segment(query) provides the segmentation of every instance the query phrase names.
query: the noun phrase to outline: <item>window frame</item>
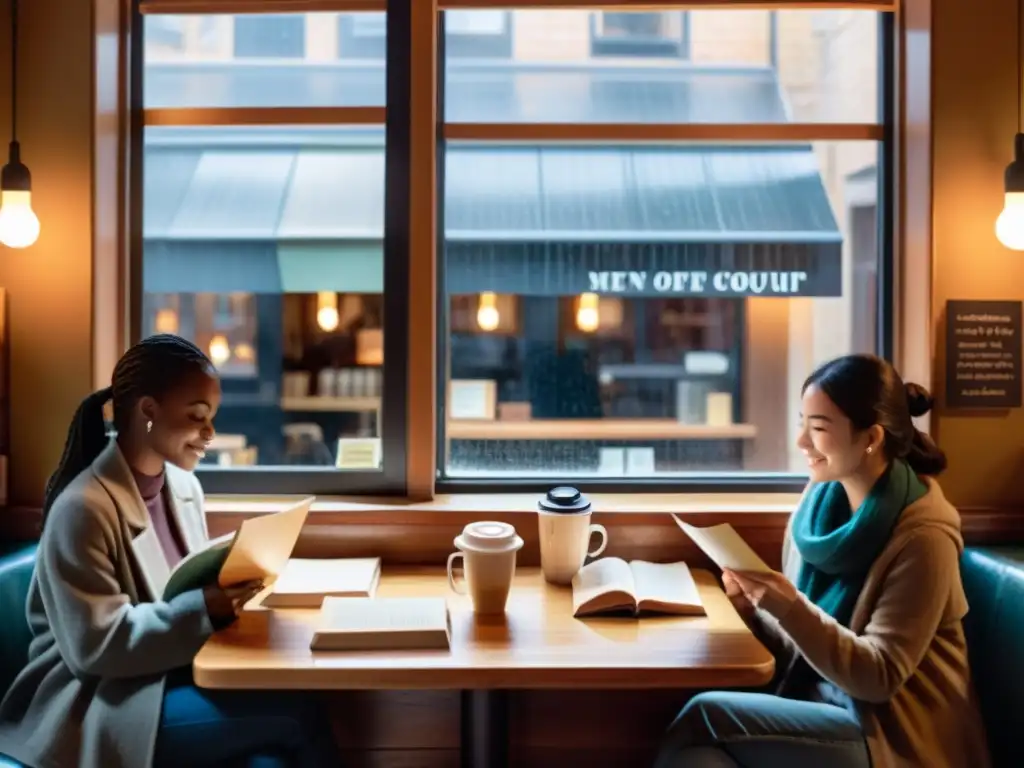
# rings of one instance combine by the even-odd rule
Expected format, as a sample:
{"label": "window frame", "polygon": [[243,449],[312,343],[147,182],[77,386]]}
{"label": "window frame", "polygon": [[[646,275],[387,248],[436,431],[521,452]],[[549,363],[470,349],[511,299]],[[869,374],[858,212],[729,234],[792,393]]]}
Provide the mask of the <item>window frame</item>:
{"label": "window frame", "polygon": [[[775,472],[739,472],[687,477],[606,478],[568,475],[564,477],[488,478],[449,477],[446,473],[447,448],[446,427],[449,330],[447,326],[447,297],[445,293],[444,172],[447,143],[455,140],[502,141],[520,133],[534,141],[547,132],[553,141],[573,141],[575,131],[591,140],[623,142],[632,139],[643,141],[672,140],[676,137],[715,141],[715,130],[766,140],[785,138],[786,130],[775,131],[769,126],[744,125],[710,126],[705,132],[702,126],[588,125],[583,126],[514,124],[499,125],[447,123],[443,112],[446,63],[442,20],[438,38],[438,86],[441,132],[437,148],[438,183],[436,199],[438,226],[437,243],[437,290],[436,382],[435,492],[445,494],[475,493],[484,494],[523,493],[540,494],[557,485],[571,485],[589,494],[651,493],[799,493],[807,484],[807,474]],[[879,57],[878,64],[878,121],[882,136],[875,138],[878,149],[877,200],[878,277],[877,292],[877,353],[886,359],[893,360],[895,323],[894,311],[895,217],[895,129],[896,123],[895,12],[870,7],[877,12]],[[778,65],[778,15],[773,11],[768,14],[769,54],[772,66]],[[829,128],[821,128],[821,138],[813,136],[815,124],[805,124],[794,128],[803,140],[830,140]],[[779,3],[777,11],[800,6]],[[609,139],[617,127],[623,134]],[[590,17],[593,32],[595,15]]]}
{"label": "window frame", "polygon": [[679,41],[668,36],[660,38],[629,38],[623,39],[603,34],[600,29],[603,17],[610,13],[621,13],[621,11],[598,10],[591,13],[589,18],[590,56],[597,59],[616,58],[657,58],[684,61],[691,60],[691,15],[689,10],[631,11],[629,13],[665,14],[676,13],[680,14],[681,28]]}
{"label": "window frame", "polygon": [[[498,33],[460,33],[448,35],[446,42],[446,50],[457,58],[480,58],[492,60],[511,59],[513,51],[513,21],[512,12],[508,10],[501,10],[503,31]],[[338,18],[338,58],[344,60],[355,58],[381,58],[385,44],[385,35],[361,35],[356,32],[355,25],[356,16],[351,13],[341,13]]]}
{"label": "window frame", "polygon": [[[385,197],[383,298],[385,323],[383,380],[380,407],[381,468],[375,471],[343,470],[330,467],[268,465],[235,469],[202,465],[196,471],[206,494],[255,495],[364,495],[405,496],[408,489],[408,334],[403,331],[409,324],[409,243],[411,183],[409,165],[413,97],[410,46],[413,36],[410,0],[396,0],[387,18],[388,39],[399,41],[386,52],[386,89],[388,110],[372,107],[313,107],[302,110],[284,109],[284,121],[293,120],[297,112],[305,112],[308,124],[340,123],[373,124],[379,114],[385,130]],[[145,63],[145,19],[138,0],[134,0],[130,26],[128,107],[127,223],[128,344],[138,342],[143,331],[144,203],[145,129],[147,125],[196,125],[225,124],[225,113],[230,125],[265,125],[278,108],[146,108],[144,97]],[[180,8],[169,8],[165,13],[182,13]]]}
{"label": "window frame", "polygon": [[[382,473],[365,473],[369,478],[348,472],[293,470],[279,472],[273,466],[245,472],[257,478],[257,482],[236,482],[242,474],[236,472],[204,471],[201,476],[208,491],[217,494],[371,494],[378,493],[397,496],[412,493],[413,477],[418,475],[418,488],[428,495],[454,491],[503,492],[544,491],[553,481],[514,483],[488,481],[448,483],[439,474],[444,455],[440,430],[446,405],[441,375],[431,375],[428,381],[408,382],[411,358],[419,375],[423,369],[423,355],[416,355],[405,343],[406,349],[400,360],[404,397],[400,398],[393,416],[402,418],[403,426],[399,438],[403,477],[392,477],[393,483],[380,483]],[[893,348],[894,261],[892,257],[895,246],[895,187],[891,184],[895,167],[895,135],[894,28],[893,13],[875,5],[837,2],[835,8],[865,7],[878,11],[883,33],[880,39],[880,127],[885,137],[879,141],[881,160],[879,167],[880,190],[878,225],[884,236],[879,239],[880,248],[888,255],[879,259],[879,353],[891,359]],[[685,482],[651,479],[595,481],[573,478],[568,480],[589,492],[656,492],[681,493],[690,490],[701,492],[780,492],[799,489],[805,483],[805,478],[747,473],[723,478],[689,479]],[[405,300],[396,317],[390,315],[387,288],[385,295],[387,325],[407,326],[413,344],[423,344],[427,339],[425,302],[430,304],[429,320],[441,327],[447,316],[444,291],[430,288],[429,303],[417,284],[414,298],[409,285],[407,272],[413,270],[419,281],[425,274],[410,257],[410,250],[424,247],[408,241],[410,226],[402,227],[406,237],[397,255],[406,262],[390,265],[404,273],[396,279],[406,281],[404,300],[413,297],[414,308]],[[142,101],[142,60],[140,0],[134,0],[129,61],[130,147],[126,166],[129,183],[127,199],[134,200],[141,189],[141,164],[135,161],[142,151],[142,129],[146,121]],[[128,251],[134,256],[129,260],[126,278],[130,288],[126,299],[130,307],[131,341],[138,338],[141,297],[141,205],[129,205],[126,218],[131,226]],[[444,140],[474,138],[472,125],[443,125],[443,82],[441,78],[435,98],[439,116],[436,123],[436,178],[442,184],[444,172]],[[417,108],[412,107],[412,94],[394,87],[389,77],[388,92],[388,115],[393,118],[398,115],[396,98],[405,98],[406,148],[412,142],[410,124],[418,120],[418,134],[422,140],[424,99],[421,94]],[[702,126],[648,126],[634,137],[643,140],[709,139]],[[388,20],[390,37],[392,20],[403,15],[407,22],[418,14],[422,22],[429,11],[413,9],[409,0],[391,0]],[[180,0],[141,0],[153,12],[176,13],[196,13],[196,7],[188,7]],[[438,371],[444,371],[444,353],[446,333],[437,333],[431,328],[429,353]],[[489,8],[488,0],[440,0],[439,7],[456,9]],[[413,28],[407,24],[406,40],[418,39],[419,47],[428,33],[424,26]],[[443,69],[444,38],[442,20],[438,19],[439,33],[433,40]],[[844,126],[826,126],[827,138],[853,138]],[[604,131],[594,130],[596,141],[623,140],[606,127]],[[267,12],[287,12],[286,0],[269,0]],[[487,126],[476,133],[500,138],[503,126]],[[443,255],[444,233],[437,225],[434,249]],[[221,0],[212,13],[231,13],[231,0]],[[730,140],[750,135],[750,125],[730,132]],[[395,382],[395,355],[386,351],[393,374],[384,380]],[[330,3],[330,10],[346,13],[345,0]],[[443,222],[443,198],[438,196],[436,222]],[[443,258],[437,257],[436,278],[443,282]],[[409,205],[409,178],[405,173],[406,189],[398,191]],[[593,10],[593,4],[570,2],[566,6]],[[422,476],[430,462],[429,492]],[[516,7],[540,6],[530,0],[523,0]],[[385,285],[388,286],[388,264],[397,260],[389,257],[385,267]],[[783,130],[761,138],[767,140],[778,139]],[[779,8],[800,7],[799,3],[779,3]],[[388,70],[393,70],[391,58],[397,51],[389,50]],[[405,80],[416,80],[416,73],[409,75],[407,66]],[[364,11],[373,4],[368,0],[359,8]],[[437,442],[436,450],[426,451],[427,445]],[[423,390],[428,383],[431,391],[428,397]],[[792,126],[797,132],[809,126]],[[429,417],[422,407],[429,403]],[[543,134],[545,127],[532,127]],[[384,468],[388,467],[386,446]],[[174,111],[157,109],[153,113]],[[222,110],[204,110],[211,114]],[[407,152],[402,159],[408,164]],[[425,453],[432,454],[428,463]],[[158,120],[168,117],[155,115]],[[389,159],[391,151],[389,130]]]}

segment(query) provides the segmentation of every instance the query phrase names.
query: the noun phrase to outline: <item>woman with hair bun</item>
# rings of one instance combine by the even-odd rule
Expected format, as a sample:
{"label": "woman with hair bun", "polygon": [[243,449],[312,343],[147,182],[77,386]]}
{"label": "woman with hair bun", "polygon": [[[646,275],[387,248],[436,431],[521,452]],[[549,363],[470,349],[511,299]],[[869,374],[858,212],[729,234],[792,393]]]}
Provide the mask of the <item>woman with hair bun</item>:
{"label": "woman with hair bun", "polygon": [[905,384],[890,363],[871,355],[852,355],[830,361],[813,372],[803,384],[801,421],[797,444],[806,458],[810,481],[788,526],[783,545],[783,573],[724,572],[723,587],[740,614],[776,657],[776,678],[765,692],[707,692],[693,697],[668,730],[655,767],[775,768],[780,767],[878,768],[920,766],[932,768],[985,768],[990,764],[984,732],[972,687],[962,620],[968,609],[958,569],[963,546],[959,517],[934,478],[946,468],[946,456],[911,420],[930,411],[932,399],[920,385]]}

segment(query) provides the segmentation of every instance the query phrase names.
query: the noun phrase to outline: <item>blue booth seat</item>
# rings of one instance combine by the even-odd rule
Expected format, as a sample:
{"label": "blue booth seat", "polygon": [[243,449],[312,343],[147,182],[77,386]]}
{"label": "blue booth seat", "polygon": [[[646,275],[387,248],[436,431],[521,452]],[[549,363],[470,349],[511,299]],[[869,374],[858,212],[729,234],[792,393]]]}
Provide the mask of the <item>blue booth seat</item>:
{"label": "blue booth seat", "polygon": [[1002,547],[998,548],[968,548],[963,557],[961,569],[970,609],[965,622],[972,671],[995,767],[1024,765],[1020,736],[1024,733],[1024,547]]}
{"label": "blue booth seat", "polygon": [[[974,682],[978,693],[995,768],[1021,765],[1020,735],[1024,733],[1024,547],[1011,548],[968,548],[962,560],[962,575],[970,606],[965,625],[968,638]],[[35,547],[31,545],[0,551],[0,648],[0,691],[5,691],[26,661],[30,636],[25,616],[25,604],[34,561]],[[0,768],[22,768],[18,764],[0,755]]]}
{"label": "blue booth seat", "polygon": [[[26,600],[33,569],[36,549],[35,545],[18,545],[0,550],[0,696],[6,691],[17,674],[27,661],[29,643],[31,638],[26,616]],[[22,768],[21,764],[0,754],[0,768]]]}

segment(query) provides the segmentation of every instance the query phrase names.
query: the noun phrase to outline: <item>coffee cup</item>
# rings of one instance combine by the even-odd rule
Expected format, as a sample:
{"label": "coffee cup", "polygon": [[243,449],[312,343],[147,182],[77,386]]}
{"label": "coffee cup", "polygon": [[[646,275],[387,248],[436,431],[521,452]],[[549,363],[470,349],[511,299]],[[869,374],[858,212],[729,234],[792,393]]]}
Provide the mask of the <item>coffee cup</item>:
{"label": "coffee cup", "polygon": [[[499,614],[504,613],[515,572],[517,552],[523,547],[523,541],[512,525],[500,522],[483,521],[468,524],[454,542],[457,551],[450,555],[447,562],[447,574],[450,587],[456,594],[469,594],[475,612],[479,614]],[[457,581],[454,575],[458,560],[462,561],[463,580]]]}
{"label": "coffee cup", "polygon": [[[569,585],[588,557],[596,557],[605,550],[608,540],[607,530],[601,525],[591,523],[592,509],[590,502],[574,487],[558,487],[549,491],[538,505],[538,522],[542,572],[546,581],[559,585]],[[601,542],[591,552],[590,541],[595,533],[600,535]]]}

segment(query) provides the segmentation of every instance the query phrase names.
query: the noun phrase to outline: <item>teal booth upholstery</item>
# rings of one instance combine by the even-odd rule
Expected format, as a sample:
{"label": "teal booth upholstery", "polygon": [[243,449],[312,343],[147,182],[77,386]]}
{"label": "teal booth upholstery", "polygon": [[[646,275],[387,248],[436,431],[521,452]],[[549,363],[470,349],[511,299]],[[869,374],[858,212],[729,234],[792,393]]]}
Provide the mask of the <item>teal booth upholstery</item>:
{"label": "teal booth upholstery", "polygon": [[962,577],[970,608],[965,623],[973,677],[983,715],[994,766],[1018,766],[1024,764],[1024,748],[1020,739],[1024,731],[1024,546],[1020,547],[970,548],[964,554],[961,567]]}
{"label": "teal booth upholstery", "polygon": [[[35,558],[36,545],[0,545],[0,698],[27,661],[28,648],[31,637],[26,618],[26,601]],[[0,754],[0,768],[21,768],[20,764]]]}
{"label": "teal booth upholstery", "polygon": [[[962,575],[971,609],[965,623],[971,656],[972,668],[996,768],[1021,765],[1020,735],[1024,733],[1024,548],[968,548],[962,560]],[[25,617],[25,604],[34,561],[35,545],[0,547],[0,692],[5,691],[26,660],[30,636]],[[0,755],[0,768],[20,768],[17,764]]]}

